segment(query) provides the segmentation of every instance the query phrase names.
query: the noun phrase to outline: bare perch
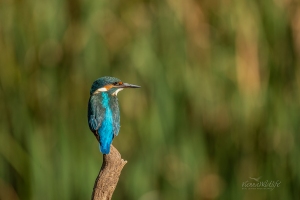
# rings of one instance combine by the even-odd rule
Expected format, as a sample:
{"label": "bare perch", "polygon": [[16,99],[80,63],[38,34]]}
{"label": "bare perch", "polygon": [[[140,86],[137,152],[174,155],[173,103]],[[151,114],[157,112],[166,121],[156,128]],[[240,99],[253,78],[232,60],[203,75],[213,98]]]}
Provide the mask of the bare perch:
{"label": "bare perch", "polygon": [[103,162],[99,173],[95,181],[95,182],[92,195],[92,200],[109,200],[111,199],[119,179],[119,177],[123,168],[127,162],[121,158],[121,156],[117,149],[112,145],[111,145],[109,154],[104,154],[103,157]]}

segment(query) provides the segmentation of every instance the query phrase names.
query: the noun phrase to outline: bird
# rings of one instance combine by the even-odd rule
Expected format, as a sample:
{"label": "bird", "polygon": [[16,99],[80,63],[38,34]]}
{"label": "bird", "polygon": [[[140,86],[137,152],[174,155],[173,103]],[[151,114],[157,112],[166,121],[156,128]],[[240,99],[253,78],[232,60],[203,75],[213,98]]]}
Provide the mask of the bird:
{"label": "bird", "polygon": [[119,132],[120,128],[120,113],[117,95],[120,91],[126,88],[140,88],[140,86],[122,82],[120,79],[113,77],[106,76],[97,79],[93,83],[90,90],[90,97],[88,103],[88,124],[90,129],[98,140],[100,152],[104,154],[109,154],[110,150],[110,146],[115,136],[117,136]]}

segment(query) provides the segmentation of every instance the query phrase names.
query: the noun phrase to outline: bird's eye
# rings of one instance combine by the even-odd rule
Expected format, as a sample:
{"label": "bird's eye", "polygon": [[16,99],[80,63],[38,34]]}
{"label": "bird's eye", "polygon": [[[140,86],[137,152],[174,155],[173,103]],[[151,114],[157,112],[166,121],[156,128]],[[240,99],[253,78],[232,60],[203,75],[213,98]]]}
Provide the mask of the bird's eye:
{"label": "bird's eye", "polygon": [[113,85],[118,85],[118,82],[114,82]]}

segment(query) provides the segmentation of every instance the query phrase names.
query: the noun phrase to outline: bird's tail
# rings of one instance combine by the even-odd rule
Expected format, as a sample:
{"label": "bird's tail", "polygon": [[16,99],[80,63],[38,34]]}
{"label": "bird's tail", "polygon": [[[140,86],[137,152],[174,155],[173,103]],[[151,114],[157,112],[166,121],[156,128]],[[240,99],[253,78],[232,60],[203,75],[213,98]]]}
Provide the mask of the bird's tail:
{"label": "bird's tail", "polygon": [[110,150],[110,143],[106,142],[104,143],[99,143],[99,148],[101,152],[101,153],[105,154],[109,154]]}

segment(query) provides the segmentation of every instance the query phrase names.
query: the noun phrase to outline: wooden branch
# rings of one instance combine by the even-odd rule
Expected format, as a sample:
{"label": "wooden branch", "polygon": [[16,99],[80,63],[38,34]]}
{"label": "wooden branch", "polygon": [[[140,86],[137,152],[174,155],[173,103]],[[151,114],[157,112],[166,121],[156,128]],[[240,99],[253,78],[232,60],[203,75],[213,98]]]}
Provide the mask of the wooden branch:
{"label": "wooden branch", "polygon": [[127,162],[121,158],[121,156],[117,149],[112,145],[111,145],[109,154],[103,154],[103,162],[99,173],[95,181],[91,200],[109,200],[111,199],[119,179],[119,177],[123,168]]}

